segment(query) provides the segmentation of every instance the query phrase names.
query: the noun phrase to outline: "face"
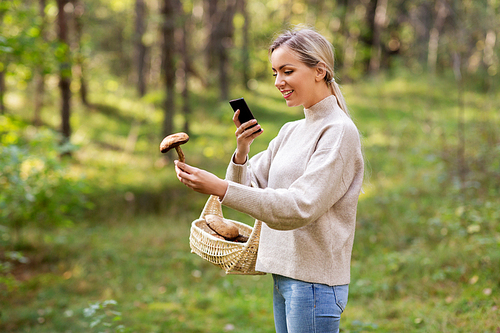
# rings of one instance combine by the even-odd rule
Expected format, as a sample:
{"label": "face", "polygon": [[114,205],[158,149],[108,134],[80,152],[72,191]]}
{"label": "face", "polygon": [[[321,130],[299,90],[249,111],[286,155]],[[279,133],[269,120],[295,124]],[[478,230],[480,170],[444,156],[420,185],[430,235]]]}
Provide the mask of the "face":
{"label": "face", "polygon": [[281,46],[272,52],[271,59],[272,68],[275,78],[275,85],[281,93],[285,99],[287,106],[303,106],[308,108],[319,101],[317,95],[318,89],[318,83],[323,80],[324,75],[318,79],[318,68],[313,68],[309,67],[299,60],[297,54],[286,46]]}

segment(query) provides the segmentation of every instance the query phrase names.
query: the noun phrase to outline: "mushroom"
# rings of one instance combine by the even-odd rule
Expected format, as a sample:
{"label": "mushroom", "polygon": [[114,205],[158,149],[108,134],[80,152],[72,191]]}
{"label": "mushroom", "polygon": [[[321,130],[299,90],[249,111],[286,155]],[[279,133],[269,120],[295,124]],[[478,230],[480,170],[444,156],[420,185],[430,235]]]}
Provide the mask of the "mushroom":
{"label": "mushroom", "polygon": [[239,230],[237,226],[233,223],[227,220],[220,216],[216,215],[208,214],[210,215],[205,215],[204,219],[209,227],[211,229],[218,234],[222,236],[226,239],[234,239],[239,236]]}
{"label": "mushroom", "polygon": [[185,157],[180,147],[183,144],[189,141],[189,137],[187,134],[183,132],[179,132],[179,133],[172,134],[168,136],[163,139],[160,145],[160,149],[161,153],[166,153],[173,148],[175,148],[177,153],[179,157],[179,161],[184,162],[185,162]]}

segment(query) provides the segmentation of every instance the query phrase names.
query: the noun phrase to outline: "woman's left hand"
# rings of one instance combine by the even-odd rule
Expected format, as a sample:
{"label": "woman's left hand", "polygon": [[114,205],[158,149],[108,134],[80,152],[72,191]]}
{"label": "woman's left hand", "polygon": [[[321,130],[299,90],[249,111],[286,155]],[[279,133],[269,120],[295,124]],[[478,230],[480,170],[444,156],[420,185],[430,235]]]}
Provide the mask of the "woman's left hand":
{"label": "woman's left hand", "polygon": [[209,172],[189,165],[176,160],[175,162],[175,168],[177,175],[177,177],[183,184],[197,192],[205,194],[214,195],[219,196],[221,200],[226,194],[228,185],[227,181],[221,179]]}

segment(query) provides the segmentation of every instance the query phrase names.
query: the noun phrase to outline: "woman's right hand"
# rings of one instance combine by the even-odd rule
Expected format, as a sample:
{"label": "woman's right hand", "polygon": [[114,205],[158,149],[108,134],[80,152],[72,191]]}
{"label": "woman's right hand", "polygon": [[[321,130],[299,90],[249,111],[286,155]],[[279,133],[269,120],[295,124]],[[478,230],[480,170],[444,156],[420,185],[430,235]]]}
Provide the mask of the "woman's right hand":
{"label": "woman's right hand", "polygon": [[[234,113],[233,120],[237,128],[235,133],[237,140],[237,147],[234,159],[235,164],[243,164],[246,162],[247,156],[250,150],[250,146],[255,138],[262,134],[263,131],[255,118],[251,120],[242,124],[240,122],[238,118],[240,110],[238,110]],[[249,128],[255,124],[257,125],[250,129]]]}

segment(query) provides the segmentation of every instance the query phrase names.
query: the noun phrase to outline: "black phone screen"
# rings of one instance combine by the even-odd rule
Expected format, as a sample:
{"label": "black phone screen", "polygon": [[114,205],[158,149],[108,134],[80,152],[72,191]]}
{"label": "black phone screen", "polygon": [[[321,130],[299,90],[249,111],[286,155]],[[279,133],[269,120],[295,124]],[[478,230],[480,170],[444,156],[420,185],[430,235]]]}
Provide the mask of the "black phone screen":
{"label": "black phone screen", "polygon": [[[249,108],[244,98],[239,98],[229,101],[229,102],[234,112],[236,112],[239,108],[240,112],[240,113],[238,117],[239,120],[242,124],[250,120],[255,119],[255,118]],[[253,127],[252,125],[250,128]],[[259,131],[261,131],[260,128]]]}

